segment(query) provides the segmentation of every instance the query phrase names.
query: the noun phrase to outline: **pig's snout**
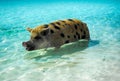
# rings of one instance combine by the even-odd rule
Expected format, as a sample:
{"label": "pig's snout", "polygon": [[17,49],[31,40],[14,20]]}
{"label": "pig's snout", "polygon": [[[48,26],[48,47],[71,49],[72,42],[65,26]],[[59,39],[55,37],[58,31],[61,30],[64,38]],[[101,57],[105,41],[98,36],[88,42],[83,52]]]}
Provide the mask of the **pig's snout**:
{"label": "pig's snout", "polygon": [[25,47],[27,47],[27,42],[22,42],[22,45]]}
{"label": "pig's snout", "polygon": [[29,41],[27,42],[22,42],[22,44],[26,49],[26,50],[30,51],[35,49],[35,46]]}

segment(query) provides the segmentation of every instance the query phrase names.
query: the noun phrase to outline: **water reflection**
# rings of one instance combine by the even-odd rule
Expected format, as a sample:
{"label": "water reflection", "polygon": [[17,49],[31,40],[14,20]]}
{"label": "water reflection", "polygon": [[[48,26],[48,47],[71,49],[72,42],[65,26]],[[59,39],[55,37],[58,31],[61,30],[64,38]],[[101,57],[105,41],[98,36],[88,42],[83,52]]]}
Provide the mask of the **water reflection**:
{"label": "water reflection", "polygon": [[73,42],[68,44],[63,45],[60,49],[55,50],[54,48],[48,48],[46,52],[44,49],[43,49],[35,51],[29,52],[27,52],[26,56],[25,54],[25,58],[29,59],[33,59],[40,60],[43,58],[44,58],[44,62],[45,61],[49,59],[54,59],[61,58],[61,56],[65,55],[69,55],[75,53],[75,52],[79,52],[87,48],[87,47],[91,47],[96,45],[100,43],[99,42],[98,40],[93,40],[89,41],[85,40],[81,40],[77,42]]}

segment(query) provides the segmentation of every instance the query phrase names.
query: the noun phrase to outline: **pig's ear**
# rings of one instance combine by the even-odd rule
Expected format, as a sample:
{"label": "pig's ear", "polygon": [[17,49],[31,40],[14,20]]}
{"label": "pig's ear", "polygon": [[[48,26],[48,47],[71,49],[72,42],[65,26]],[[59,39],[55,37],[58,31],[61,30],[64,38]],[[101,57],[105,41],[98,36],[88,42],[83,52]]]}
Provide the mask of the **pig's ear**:
{"label": "pig's ear", "polygon": [[29,32],[33,31],[31,30],[33,29],[28,27],[27,29]]}

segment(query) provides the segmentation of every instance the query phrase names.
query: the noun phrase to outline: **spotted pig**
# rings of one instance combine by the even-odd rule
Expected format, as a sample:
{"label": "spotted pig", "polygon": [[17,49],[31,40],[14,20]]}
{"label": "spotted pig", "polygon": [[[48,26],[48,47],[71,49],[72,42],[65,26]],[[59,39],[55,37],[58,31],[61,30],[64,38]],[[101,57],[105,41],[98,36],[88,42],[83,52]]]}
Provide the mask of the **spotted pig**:
{"label": "spotted pig", "polygon": [[60,48],[60,46],[67,43],[72,42],[79,41],[77,40],[84,39],[89,40],[90,38],[89,31],[87,26],[86,23],[83,22],[79,20],[75,19],[68,19],[64,20],[59,20],[51,23],[38,26],[32,29],[33,28],[27,28],[27,30],[31,33],[31,37],[29,41],[25,42],[22,43],[22,44],[26,49],[27,50],[29,51],[39,49],[51,47]]}

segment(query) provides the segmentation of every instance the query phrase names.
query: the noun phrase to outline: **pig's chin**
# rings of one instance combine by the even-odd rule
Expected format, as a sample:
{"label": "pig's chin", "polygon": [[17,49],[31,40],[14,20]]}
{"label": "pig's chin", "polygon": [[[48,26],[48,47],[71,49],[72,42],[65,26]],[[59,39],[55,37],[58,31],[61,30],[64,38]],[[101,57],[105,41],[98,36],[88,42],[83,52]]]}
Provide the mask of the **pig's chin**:
{"label": "pig's chin", "polygon": [[28,51],[32,51],[36,49],[33,47],[26,47],[27,52]]}

